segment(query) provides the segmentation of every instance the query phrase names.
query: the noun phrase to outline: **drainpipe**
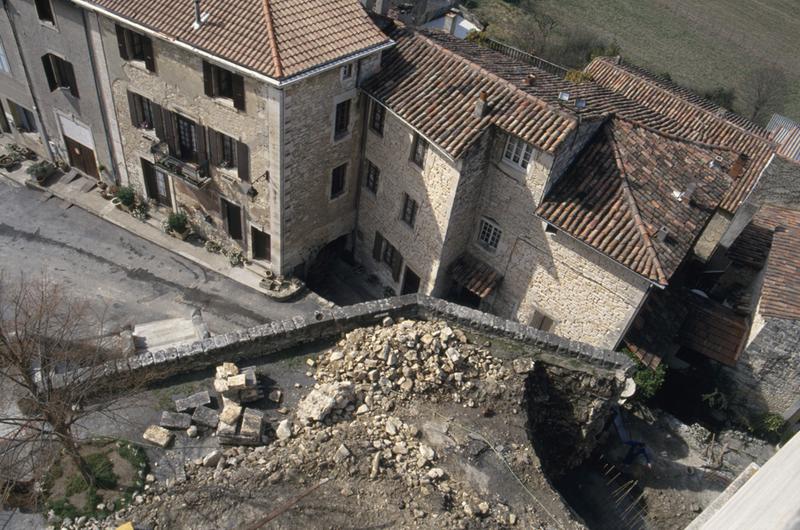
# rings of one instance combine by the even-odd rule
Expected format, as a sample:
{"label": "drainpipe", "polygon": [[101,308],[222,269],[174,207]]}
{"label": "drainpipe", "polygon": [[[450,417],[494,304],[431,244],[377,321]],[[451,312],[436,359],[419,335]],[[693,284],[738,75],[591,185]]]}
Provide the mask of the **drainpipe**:
{"label": "drainpipe", "polygon": [[365,164],[366,154],[366,146],[368,134],[368,123],[371,105],[378,105],[377,101],[373,101],[362,92],[360,96],[362,100],[362,119],[361,136],[359,144],[358,172],[356,182],[355,209],[355,216],[353,236],[353,242],[351,254],[352,258],[355,259],[356,246],[358,241],[359,213],[359,208],[362,189],[362,182]]}
{"label": "drainpipe", "polygon": [[6,12],[12,32],[16,46],[19,52],[22,66],[25,76],[31,98],[33,102],[34,111],[39,122],[40,128],[40,133],[49,154],[51,160],[55,160],[55,156],[52,150],[46,128],[36,96],[33,89],[33,84],[26,62],[21,44],[12,14],[9,9],[8,0],[3,0],[3,6]]}

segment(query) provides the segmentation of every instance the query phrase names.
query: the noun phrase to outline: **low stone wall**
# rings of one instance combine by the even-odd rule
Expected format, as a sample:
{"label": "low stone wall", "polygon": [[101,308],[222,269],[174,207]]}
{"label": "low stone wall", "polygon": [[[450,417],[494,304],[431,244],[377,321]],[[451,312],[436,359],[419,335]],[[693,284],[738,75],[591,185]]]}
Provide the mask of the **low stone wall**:
{"label": "low stone wall", "polygon": [[619,370],[627,373],[635,366],[627,357],[619,353],[567,339],[485,313],[433,298],[415,294],[368,302],[346,307],[318,310],[313,313],[221,335],[175,347],[141,354],[108,364],[107,375],[132,370],[148,370],[148,380],[162,380],[176,374],[199,370],[227,361],[238,362],[275,353],[304,344],[335,337],[357,328],[375,325],[388,316],[449,321],[454,325],[479,335],[513,342],[522,347],[519,356],[530,355],[550,363],[573,369],[614,371]]}

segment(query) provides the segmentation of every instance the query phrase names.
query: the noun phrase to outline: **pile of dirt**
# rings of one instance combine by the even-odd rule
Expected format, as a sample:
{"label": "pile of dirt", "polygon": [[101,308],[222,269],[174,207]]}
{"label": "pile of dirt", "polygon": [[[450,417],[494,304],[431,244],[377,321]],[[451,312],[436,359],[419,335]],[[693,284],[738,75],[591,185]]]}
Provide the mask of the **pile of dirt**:
{"label": "pile of dirt", "polygon": [[186,463],[187,481],[169,486],[154,483],[140,504],[132,506],[107,521],[109,525],[129,520],[156,528],[202,528],[241,527],[258,522],[270,522],[270,528],[330,528],[353,527],[434,528],[581,527],[541,473],[540,463],[527,440],[524,397],[526,376],[533,367],[531,359],[501,360],[490,355],[486,344],[472,344],[465,333],[440,322],[403,321],[396,323],[387,318],[381,326],[357,329],[315,359],[308,359],[308,368],[318,382],[270,433],[270,445],[259,447],[233,447]]}

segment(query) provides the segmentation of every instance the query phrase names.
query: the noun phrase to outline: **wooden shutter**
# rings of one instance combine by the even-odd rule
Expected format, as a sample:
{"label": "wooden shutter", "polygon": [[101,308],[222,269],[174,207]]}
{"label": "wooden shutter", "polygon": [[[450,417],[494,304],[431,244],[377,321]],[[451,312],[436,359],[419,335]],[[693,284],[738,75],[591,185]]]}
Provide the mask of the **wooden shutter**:
{"label": "wooden shutter", "polygon": [[116,24],[116,32],[119,51],[120,57],[124,60],[129,60],[129,56],[127,47],[126,42],[126,30],[120,26]]}
{"label": "wooden shutter", "polygon": [[241,181],[246,182],[250,182],[250,170],[249,149],[246,143],[241,142],[237,142],[237,159],[238,175]]}
{"label": "wooden shutter", "polygon": [[383,243],[383,238],[381,234],[376,231],[373,249],[373,259],[378,262],[380,262],[382,257]]}
{"label": "wooden shutter", "polygon": [[79,98],[79,93],[73,67],[71,63],[61,60],[63,73],[66,77],[65,81],[68,85],[71,93],[75,98]]}
{"label": "wooden shutter", "polygon": [[156,72],[156,66],[153,48],[152,40],[148,37],[142,37],[143,43],[143,47],[145,58],[144,57],[146,68],[151,72]]}
{"label": "wooden shutter", "polygon": [[241,111],[245,111],[245,99],[244,80],[242,76],[234,74],[232,74],[232,90],[233,100],[235,108]]}
{"label": "wooden shutter", "polygon": [[207,144],[206,137],[207,128],[200,125],[195,125],[196,135],[196,144],[197,158],[200,163],[204,162],[208,160]]}
{"label": "wooden shutter", "polygon": [[166,140],[164,121],[162,112],[162,108],[157,104],[151,101],[151,108],[153,119],[153,126],[157,137],[162,141]]}
{"label": "wooden shutter", "polygon": [[212,129],[208,129],[209,157],[209,161],[212,166],[219,166],[222,158],[221,151],[221,147],[220,134],[216,131]]}
{"label": "wooden shutter", "polygon": [[213,66],[209,63],[203,60],[204,91],[206,95],[210,97],[214,97],[213,82]]}
{"label": "wooden shutter", "polygon": [[176,132],[175,114],[162,108],[162,113],[164,128],[164,139],[168,144],[170,153],[174,156],[180,156],[178,145],[178,140]]}
{"label": "wooden shutter", "polygon": [[129,106],[129,110],[132,123],[134,127],[138,128],[142,122],[141,110],[138,104],[139,102],[135,96],[132,92],[128,91],[127,95]]}
{"label": "wooden shutter", "polygon": [[402,267],[402,257],[395,247],[392,257],[392,261],[391,265],[392,271],[392,276],[395,282],[399,281]]}
{"label": "wooden shutter", "polygon": [[45,73],[47,79],[48,85],[51,91],[55,90],[57,87],[51,56],[48,54],[41,57]]}
{"label": "wooden shutter", "polygon": [[145,185],[148,198],[154,198],[158,197],[158,193],[156,181],[155,169],[152,163],[142,158],[141,162]]}

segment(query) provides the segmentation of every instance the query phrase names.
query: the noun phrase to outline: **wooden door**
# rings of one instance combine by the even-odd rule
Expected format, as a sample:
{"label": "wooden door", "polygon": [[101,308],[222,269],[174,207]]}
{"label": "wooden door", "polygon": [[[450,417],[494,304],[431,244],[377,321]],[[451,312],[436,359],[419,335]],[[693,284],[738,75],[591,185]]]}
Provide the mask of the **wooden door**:
{"label": "wooden door", "polygon": [[159,204],[168,207],[172,207],[169,177],[163,172],[155,168],[153,164],[146,160],[141,160],[147,194],[148,198],[153,199]]}
{"label": "wooden door", "polygon": [[401,291],[401,295],[418,293],[420,284],[420,277],[410,269],[411,268],[406,267]]}
{"label": "wooden door", "polygon": [[93,150],[77,142],[66,136],[63,136],[68,153],[68,157],[70,165],[87,175],[99,178],[99,174],[97,165],[95,155]]}
{"label": "wooden door", "polygon": [[241,212],[241,207],[221,198],[223,218],[225,219],[227,232],[232,239],[239,241],[243,239]]}
{"label": "wooden door", "polygon": [[253,258],[269,261],[271,257],[271,236],[268,234],[259,230],[254,227],[251,227],[251,235],[253,254]]}

